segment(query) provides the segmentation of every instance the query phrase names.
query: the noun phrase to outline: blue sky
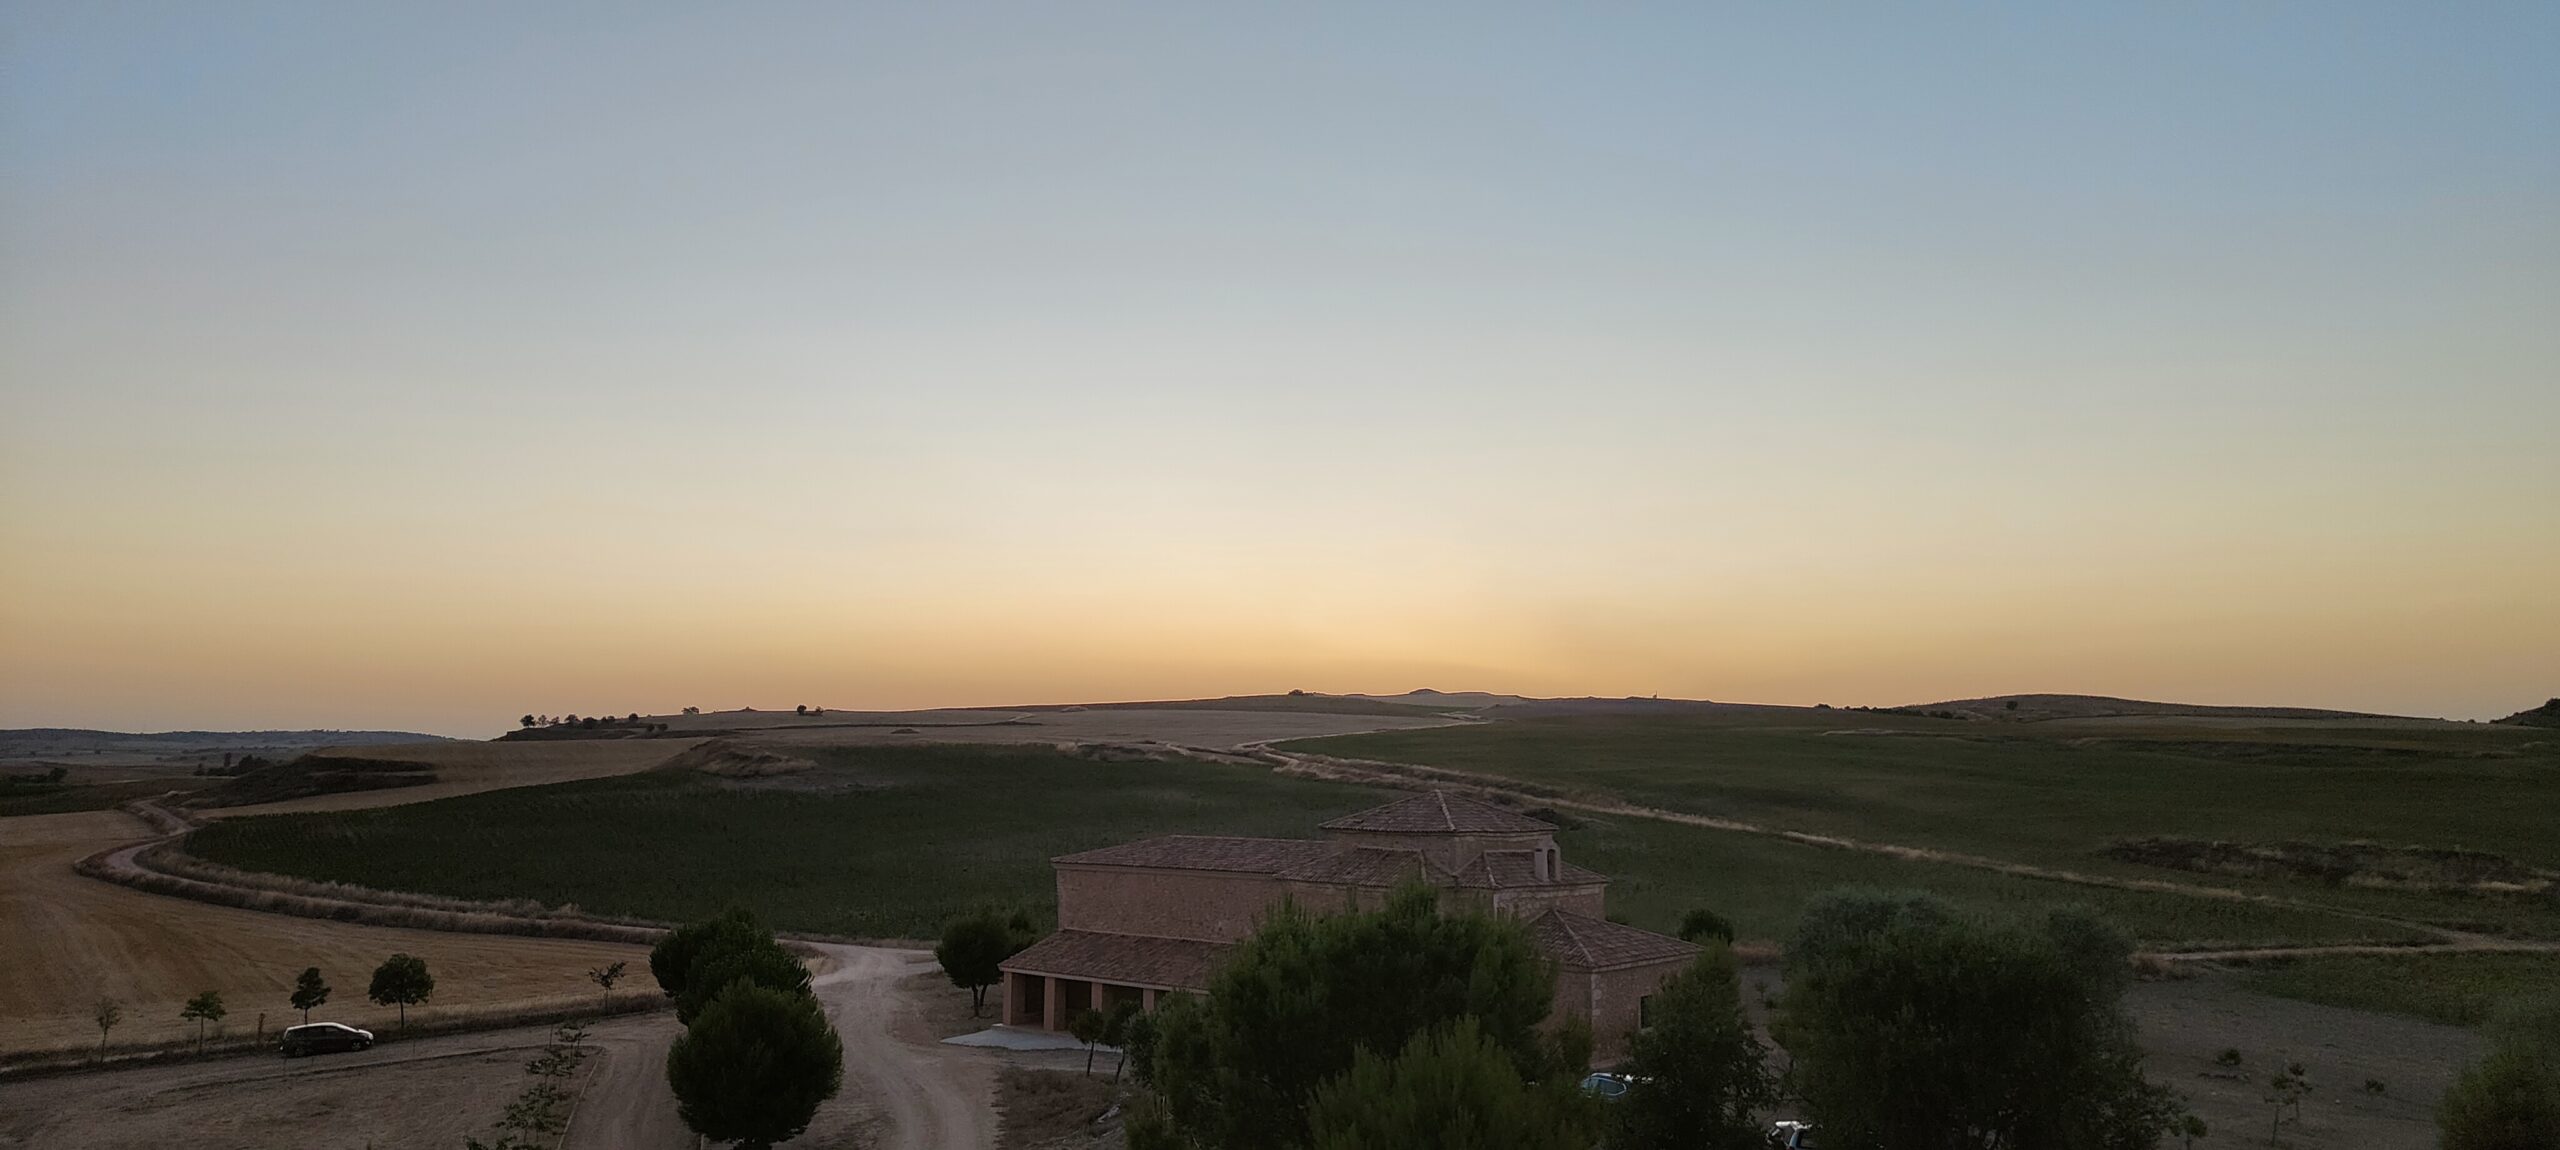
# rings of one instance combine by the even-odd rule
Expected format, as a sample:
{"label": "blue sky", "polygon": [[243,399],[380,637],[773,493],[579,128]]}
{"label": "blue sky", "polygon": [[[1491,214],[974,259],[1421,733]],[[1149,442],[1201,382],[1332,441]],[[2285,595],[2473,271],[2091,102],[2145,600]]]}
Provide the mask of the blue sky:
{"label": "blue sky", "polygon": [[0,21],[0,695],[0,723],[402,723],[460,730],[522,712],[811,701],[850,706],[1405,686],[1891,703],[2005,690],[2072,690],[2491,716],[2560,690],[2560,113],[2560,10],[2547,5],[1996,7],[764,7],[19,4]]}

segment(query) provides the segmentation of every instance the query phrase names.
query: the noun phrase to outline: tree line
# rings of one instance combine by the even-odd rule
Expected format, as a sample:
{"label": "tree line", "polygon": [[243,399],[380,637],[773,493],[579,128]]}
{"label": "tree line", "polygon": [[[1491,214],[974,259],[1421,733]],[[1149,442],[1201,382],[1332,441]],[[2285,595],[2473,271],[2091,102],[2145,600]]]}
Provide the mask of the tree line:
{"label": "tree line", "polygon": [[1673,1150],[1761,1150],[1763,1115],[1785,1097],[1800,1104],[1828,1147],[1927,1150],[2040,1146],[2118,1150],[2152,1147],[2188,1117],[2170,1091],[2146,1080],[2121,997],[2131,980],[2130,941],[2091,916],[2069,911],[2021,922],[1964,914],[1924,895],[1842,891],[1814,903],[1785,952],[1788,985],[1773,1014],[1774,1037],[1790,1057],[1781,1073],[1745,1013],[1729,924],[1711,912],[1692,913],[1681,925],[1703,953],[1656,990],[1622,1067],[1627,1093],[1606,1103],[1581,1089],[1593,1038],[1580,1021],[1550,1019],[1557,973],[1515,917],[1443,911],[1433,890],[1400,890],[1378,909],[1321,917],[1284,905],[1234,951],[1203,994],[1169,996],[1155,1014],[1130,1020],[1124,1034],[1130,1073],[1148,1089],[1130,1106],[1128,1150]]}
{"label": "tree line", "polygon": [[[434,992],[437,982],[422,958],[405,953],[394,953],[374,970],[366,996],[377,1005],[398,1007],[400,1026],[405,1029],[407,1006],[428,1003]],[[297,977],[287,996],[288,1007],[301,1013],[303,1023],[309,1023],[311,1011],[324,1005],[334,992],[319,967],[306,967]],[[230,1011],[219,989],[206,989],[186,1000],[179,1014],[180,1021],[197,1023],[197,1043],[202,1046],[208,1025],[219,1025]],[[124,1005],[114,997],[100,996],[93,1005],[93,1021],[101,1032],[100,1053],[103,1057],[110,1032],[125,1020]]]}

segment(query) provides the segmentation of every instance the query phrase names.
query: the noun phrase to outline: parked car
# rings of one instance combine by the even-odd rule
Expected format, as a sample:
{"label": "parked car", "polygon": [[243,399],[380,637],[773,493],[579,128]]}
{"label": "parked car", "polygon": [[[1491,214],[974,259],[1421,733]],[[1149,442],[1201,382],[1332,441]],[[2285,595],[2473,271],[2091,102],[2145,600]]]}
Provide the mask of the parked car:
{"label": "parked car", "polygon": [[1606,1101],[1613,1101],[1625,1095],[1631,1087],[1633,1081],[1629,1076],[1606,1072],[1596,1072],[1587,1076],[1580,1084],[1584,1092]]}
{"label": "parked car", "polygon": [[1793,1120],[1782,1120],[1774,1122],[1767,1135],[1768,1143],[1775,1150],[1817,1150],[1818,1144],[1815,1140],[1814,1127],[1810,1123]]}
{"label": "parked car", "polygon": [[371,1031],[335,1023],[312,1023],[286,1027],[280,1038],[280,1050],[287,1058],[309,1054],[367,1049],[375,1038]]}

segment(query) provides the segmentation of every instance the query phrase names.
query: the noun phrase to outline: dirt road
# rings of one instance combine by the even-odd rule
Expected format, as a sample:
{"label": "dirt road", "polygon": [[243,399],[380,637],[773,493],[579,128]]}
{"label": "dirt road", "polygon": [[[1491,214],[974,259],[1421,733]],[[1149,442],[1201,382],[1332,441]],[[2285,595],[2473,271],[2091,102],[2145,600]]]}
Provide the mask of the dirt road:
{"label": "dirt road", "polygon": [[[199,1150],[333,1150],[359,1146],[454,1150],[467,1137],[489,1138],[492,1126],[527,1080],[523,1064],[553,1037],[549,1027],[418,1039],[380,1046],[368,1051],[289,1060],[269,1055],[246,1055],[183,1065],[108,1070],[0,1084],[0,1147],[41,1147],[47,1150],[156,1150],[177,1145]],[[660,1014],[599,1021],[592,1029],[599,1044],[614,1044],[633,1031],[673,1029],[672,1015]]]}
{"label": "dirt road", "polygon": [[[369,1145],[382,1150],[450,1150],[466,1136],[485,1136],[507,1101],[523,1086],[522,1063],[553,1036],[546,1026],[405,1041],[357,1053],[294,1061],[253,1054],[180,1066],[99,1071],[0,1085],[0,1145],[149,1150],[172,1144],[226,1148]],[[797,1146],[857,1145],[884,1150],[993,1150],[998,1120],[992,1108],[993,1078],[1001,1053],[943,1045],[926,1028],[916,973],[934,968],[926,953],[826,944],[814,988],[845,1045],[845,1089],[822,1108]],[[568,1150],[696,1150],[663,1074],[666,1052],[680,1030],[671,1012],[603,1019],[588,1026],[592,1055],[563,1146]]]}
{"label": "dirt road", "polygon": [[[812,986],[844,1045],[845,1083],[838,1097],[823,1105],[798,1143],[816,1147],[859,1144],[870,1150],[993,1150],[998,1125],[991,1101],[997,1055],[983,1050],[942,1045],[925,1027],[912,979],[918,972],[936,969],[929,953],[820,943],[822,959]],[[663,1077],[665,1053],[679,1031],[671,1016],[659,1015],[649,1024],[596,1030],[604,1050],[564,1143],[565,1150],[693,1150],[694,1137],[677,1118],[677,1104]]]}
{"label": "dirt road", "polygon": [[885,1125],[872,1144],[885,1150],[993,1150],[998,1122],[992,1107],[994,1057],[980,1050],[942,1045],[922,1024],[921,1010],[901,989],[915,973],[937,969],[930,953],[828,944],[819,948],[832,966],[814,979],[817,992],[845,1045],[846,1095],[868,1100],[880,1108]]}

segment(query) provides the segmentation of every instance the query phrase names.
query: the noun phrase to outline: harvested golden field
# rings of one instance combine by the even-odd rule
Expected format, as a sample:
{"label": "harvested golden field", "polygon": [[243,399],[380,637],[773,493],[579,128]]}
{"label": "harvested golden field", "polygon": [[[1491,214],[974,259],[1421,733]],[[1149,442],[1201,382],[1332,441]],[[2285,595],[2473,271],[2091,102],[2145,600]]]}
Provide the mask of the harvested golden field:
{"label": "harvested golden field", "polygon": [[367,758],[428,764],[436,772],[437,782],[418,786],[329,794],[202,811],[198,817],[225,818],[274,813],[363,809],[420,802],[489,790],[628,774],[650,769],[697,745],[701,739],[617,739],[546,742],[447,742],[369,745],[323,748],[317,754],[345,758]]}
{"label": "harvested golden field", "polygon": [[98,1041],[91,1008],[101,996],[121,1002],[125,1020],[109,1035],[115,1044],[166,1042],[192,1036],[195,1027],[177,1017],[185,999],[207,989],[220,991],[230,1012],[227,1027],[233,1034],[255,1028],[263,1011],[267,1030],[300,1018],[286,1003],[294,978],[306,966],[318,966],[333,988],[332,998],[312,1016],[380,1029],[395,1024],[395,1012],[364,1000],[373,967],[395,951],[422,956],[438,981],[432,1004],[410,1011],[413,1020],[457,1012],[569,1003],[595,995],[583,972],[619,959],[637,974],[620,993],[649,994],[645,947],[604,942],[463,934],[366,926],[267,914],[147,894],[75,875],[71,865],[88,853],[150,837],[142,821],[116,810],[0,819],[0,981],[0,1052],[80,1046]]}

